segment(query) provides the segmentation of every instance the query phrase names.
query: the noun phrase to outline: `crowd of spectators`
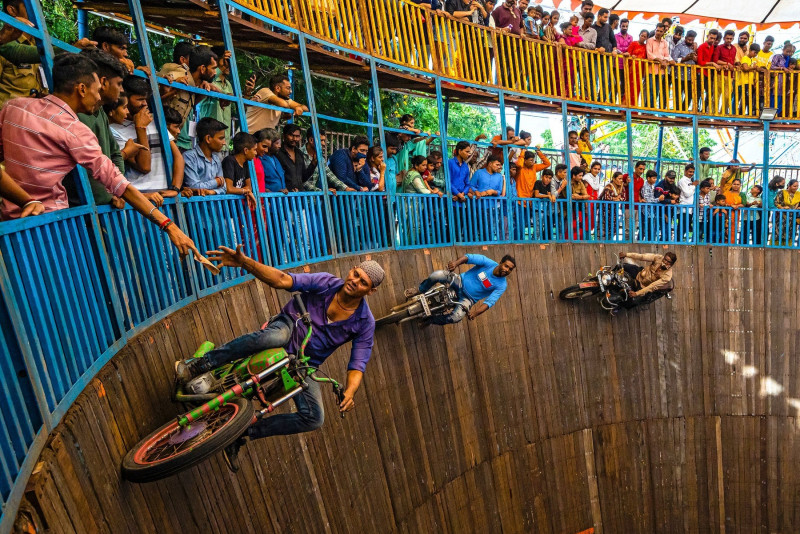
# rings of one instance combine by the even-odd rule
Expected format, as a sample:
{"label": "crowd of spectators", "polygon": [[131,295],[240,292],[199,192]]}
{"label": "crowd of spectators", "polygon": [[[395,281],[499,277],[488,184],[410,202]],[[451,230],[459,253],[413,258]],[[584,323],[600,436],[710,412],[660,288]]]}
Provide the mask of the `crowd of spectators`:
{"label": "crowd of spectators", "polygon": [[[326,187],[332,192],[380,192],[448,196],[456,204],[491,197],[514,197],[533,200],[519,205],[535,207],[526,223],[551,238],[554,231],[571,229],[576,237],[614,239],[621,233],[624,207],[608,208],[612,203],[626,203],[631,190],[636,204],[673,205],[683,209],[636,210],[639,231],[669,239],[688,236],[696,208],[703,229],[713,220],[723,224],[724,230],[700,231],[703,238],[742,240],[742,226],[751,226],[746,239],[761,239],[761,215],[740,215],[737,209],[759,207],[763,195],[772,209],[798,209],[800,201],[795,181],[772,180],[766,193],[757,185],[742,191],[742,167],[734,162],[723,170],[720,183],[714,185],[708,149],[700,149],[700,169],[688,164],[679,180],[671,169],[661,177],[644,162],[637,162],[632,176],[610,170],[594,157],[590,131],[569,131],[566,163],[553,162],[538,146],[532,146],[532,133],[508,128],[504,135],[476,137],[475,142],[461,141],[444,151],[436,143],[441,137],[418,130],[414,115],[402,115],[396,133],[387,133],[382,143],[358,135],[328,156],[326,133],[302,128],[291,120],[307,112],[307,107],[293,100],[291,80],[283,74],[272,77],[266,87],[256,90],[255,77],[248,80],[245,94],[254,102],[245,109],[248,132],[233,133],[229,51],[180,41],[174,48],[172,62],[163,65],[157,75],[167,81],[159,86],[167,132],[158,131],[151,109],[151,86],[127,56],[128,37],[111,27],[100,26],[90,39],[79,43],[84,50],[79,54],[64,54],[55,62],[62,67],[62,91],[72,90],[79,103],[68,102],[75,118],[83,124],[90,157],[73,153],[62,162],[48,164],[45,172],[35,172],[9,156],[16,132],[4,127],[5,166],[0,177],[3,217],[7,219],[61,209],[82,203],[73,164],[80,163],[86,168],[95,204],[121,208],[132,199],[141,212],[143,199],[160,208],[166,198],[178,196],[241,195],[253,210],[255,206],[254,183],[260,193],[314,192]],[[666,18],[650,36],[641,33],[639,45],[665,55],[686,54],[679,59],[693,62],[706,55],[721,69],[733,69],[737,64],[781,68],[768,54],[771,44],[768,38],[763,48],[748,45],[749,35],[743,34],[734,48],[729,33],[718,47],[710,34],[704,45],[694,46],[694,34],[677,27],[665,41]],[[597,24],[590,26],[592,2],[582,3],[582,26],[576,14],[563,35],[553,25],[558,13],[549,15],[532,6],[520,20],[519,31],[534,39],[551,40],[573,39],[578,47],[599,46],[623,54],[638,48],[626,33],[627,22],[600,10]],[[480,14],[478,22],[492,24],[493,19],[520,12],[511,0],[492,10],[476,1],[457,13]],[[20,75],[8,97],[31,97],[42,90],[37,68]],[[22,98],[3,108],[26,109],[40,101],[64,109],[53,95],[47,99]],[[5,1],[6,13],[26,17],[23,2]],[[81,79],[91,69],[99,82],[95,96]],[[220,94],[220,99],[189,91],[176,83]],[[574,201],[573,220],[568,222],[563,202]],[[748,98],[749,91],[743,90],[734,95],[740,100]],[[503,176],[507,156],[509,177]]]}

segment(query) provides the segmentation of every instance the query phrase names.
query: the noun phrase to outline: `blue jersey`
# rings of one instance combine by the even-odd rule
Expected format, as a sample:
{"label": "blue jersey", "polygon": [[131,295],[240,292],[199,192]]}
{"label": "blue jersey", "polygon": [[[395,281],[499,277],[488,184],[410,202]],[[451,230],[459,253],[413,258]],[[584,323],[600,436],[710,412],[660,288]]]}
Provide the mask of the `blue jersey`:
{"label": "blue jersey", "polygon": [[461,276],[463,291],[475,302],[483,299],[485,304],[489,307],[493,306],[504,292],[507,286],[507,282],[505,278],[496,276],[492,273],[499,264],[483,255],[476,254],[467,254],[468,264],[475,265]]}

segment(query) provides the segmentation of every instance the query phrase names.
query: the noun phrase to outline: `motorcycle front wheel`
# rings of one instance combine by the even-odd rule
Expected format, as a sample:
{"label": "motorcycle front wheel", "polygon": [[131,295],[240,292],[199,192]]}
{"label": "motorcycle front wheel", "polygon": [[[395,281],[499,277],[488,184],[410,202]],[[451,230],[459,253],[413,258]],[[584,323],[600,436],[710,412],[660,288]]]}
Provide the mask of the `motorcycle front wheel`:
{"label": "motorcycle front wheel", "polygon": [[417,302],[406,308],[393,312],[386,316],[376,320],[375,325],[376,328],[386,325],[399,323],[403,321],[414,317],[422,312],[422,305]]}
{"label": "motorcycle front wheel", "polygon": [[577,284],[576,285],[570,286],[562,290],[559,294],[559,298],[562,300],[577,300],[589,297],[600,292],[600,287],[582,288]]}
{"label": "motorcycle front wheel", "polygon": [[142,440],[126,454],[122,464],[122,475],[126,480],[139,483],[159,480],[175,474],[199,463],[231,443],[242,435],[252,422],[254,411],[248,399],[238,398],[184,428],[180,427],[176,419],[158,429]]}

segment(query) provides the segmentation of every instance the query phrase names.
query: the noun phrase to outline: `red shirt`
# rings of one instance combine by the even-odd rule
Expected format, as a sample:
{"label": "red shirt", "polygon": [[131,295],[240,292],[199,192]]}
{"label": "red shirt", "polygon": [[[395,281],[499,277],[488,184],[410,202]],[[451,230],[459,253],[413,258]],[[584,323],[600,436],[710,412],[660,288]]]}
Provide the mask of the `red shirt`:
{"label": "red shirt", "polygon": [[697,61],[698,65],[703,66],[712,61],[715,54],[715,49],[718,48],[714,45],[710,45],[705,42],[697,48]]}
{"label": "red shirt", "polygon": [[[98,181],[114,196],[121,196],[129,184],[114,163],[102,153],[96,136],[87,126],[80,122],[76,114],[65,102],[52,94],[41,99],[29,98],[18,98],[8,101],[0,112],[0,161],[4,160],[6,171],[32,199],[42,201],[46,212],[68,208],[67,194],[62,182],[65,175],[79,164],[87,168]],[[4,201],[2,211],[3,219],[19,218],[21,208]]]}
{"label": "red shirt", "polygon": [[[641,190],[644,184],[644,180],[642,176],[634,174],[634,185],[633,189],[634,193],[634,201],[637,203],[641,202]],[[628,174],[626,173],[623,177],[625,185],[627,186],[630,179]]]}
{"label": "red shirt", "polygon": [[491,16],[494,18],[497,29],[501,29],[508,28],[511,33],[518,34],[519,35],[522,23],[522,16],[520,11],[516,6],[509,10],[504,3],[491,12]]}
{"label": "red shirt", "polygon": [[717,46],[712,57],[712,61],[726,63],[732,65],[736,64],[736,48],[732,45],[721,45]]}

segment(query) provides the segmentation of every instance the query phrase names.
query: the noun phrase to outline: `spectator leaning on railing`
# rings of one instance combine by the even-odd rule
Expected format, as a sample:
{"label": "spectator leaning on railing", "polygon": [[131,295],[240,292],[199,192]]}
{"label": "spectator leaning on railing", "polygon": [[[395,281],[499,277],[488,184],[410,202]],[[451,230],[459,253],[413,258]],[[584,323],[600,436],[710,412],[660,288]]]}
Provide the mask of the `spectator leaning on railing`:
{"label": "spectator leaning on railing", "polygon": [[[32,198],[34,202],[41,203],[48,212],[67,208],[66,194],[61,183],[65,174],[80,164],[87,168],[114,195],[121,196],[137,211],[166,231],[170,239],[184,256],[195,244],[175,224],[157,210],[135,187],[130,185],[116,166],[102,154],[95,135],[78,120],[77,113],[93,113],[100,105],[100,85],[96,64],[86,57],[67,53],[54,58],[52,94],[41,99],[22,98],[9,101],[0,112],[0,159],[5,165],[5,169]],[[4,219],[20,217],[22,210],[18,207],[11,207],[4,203],[2,210]]]}
{"label": "spectator leaning on railing", "polygon": [[364,136],[355,136],[350,144],[350,147],[337,150],[331,155],[329,163],[330,168],[334,175],[351,189],[358,191],[367,191],[371,188],[372,182],[366,165],[358,172],[355,171],[354,163],[362,156],[365,158],[369,149],[369,140]]}
{"label": "spectator leaning on railing", "polygon": [[254,160],[257,151],[256,147],[257,143],[256,138],[247,132],[238,132],[232,139],[233,153],[225,157],[222,161],[222,174],[225,179],[227,193],[245,196],[251,209],[255,209],[255,198],[252,191],[251,179],[249,162]]}
{"label": "spectator leaning on railing", "polygon": [[[291,99],[292,87],[288,76],[281,74],[272,77],[269,82],[269,87],[259,89],[254,95],[256,76],[255,74],[246,82],[244,96],[254,101],[293,110],[294,117],[308,111],[307,107]],[[266,128],[277,128],[282,115],[282,111],[263,108],[256,106],[247,106],[246,115],[249,132],[256,131]]]}
{"label": "spectator leaning on railing", "polygon": [[204,196],[226,193],[226,185],[220,155],[221,150],[227,145],[225,132],[228,128],[218,120],[207,117],[199,120],[196,128],[197,136],[197,146],[184,153],[185,166],[183,187],[191,190],[194,195]]}
{"label": "spectator leaning on railing", "polygon": [[310,165],[306,165],[303,155],[300,150],[300,146],[302,141],[301,128],[296,124],[288,124],[283,127],[282,145],[276,156],[278,160],[283,168],[287,188],[292,192],[301,192],[306,190],[306,183],[310,181],[317,167],[316,150],[311,154],[312,162]]}
{"label": "spectator leaning on railing", "polygon": [[[320,179],[320,168],[324,168],[328,189],[333,192],[336,191],[354,191],[343,182],[336,177],[324,161],[316,167],[310,179],[304,183],[305,190],[310,191],[320,191],[323,186]],[[311,127],[306,132],[306,141],[300,150],[303,156],[306,167],[310,167],[316,159],[316,151],[314,131]],[[327,138],[325,132],[320,132],[320,136],[321,151],[324,155],[327,151]]]}

